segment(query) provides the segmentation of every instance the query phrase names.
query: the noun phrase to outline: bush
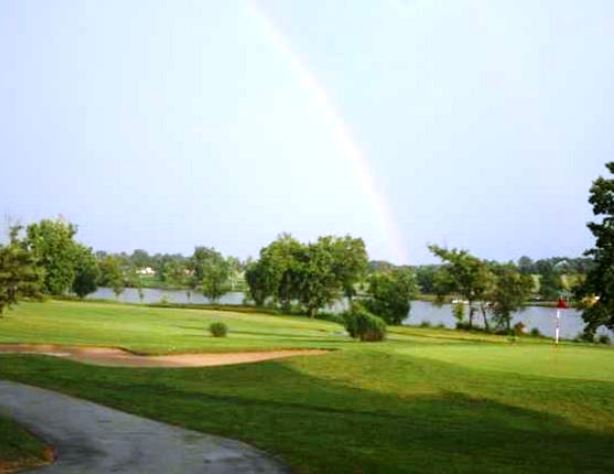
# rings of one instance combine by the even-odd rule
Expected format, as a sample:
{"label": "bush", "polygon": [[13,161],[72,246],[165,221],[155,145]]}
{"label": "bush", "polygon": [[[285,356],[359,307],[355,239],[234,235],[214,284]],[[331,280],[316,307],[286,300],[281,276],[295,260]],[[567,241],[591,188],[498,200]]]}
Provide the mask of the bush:
{"label": "bush", "polygon": [[536,337],[543,337],[543,335],[537,327],[535,327],[531,329],[530,334],[531,336]]}
{"label": "bush", "polygon": [[358,305],[353,305],[351,309],[343,314],[344,324],[348,332],[351,337],[363,341],[380,341],[385,338],[386,330],[386,324],[384,320],[372,314],[362,307]]}
{"label": "bush", "polygon": [[595,342],[594,337],[594,335],[590,332],[584,331],[579,333],[576,337],[579,343],[580,342],[587,342],[591,343]]}
{"label": "bush", "polygon": [[602,334],[598,336],[597,341],[598,343],[603,344],[607,344],[607,345],[611,344],[611,340],[609,336],[605,334]]}
{"label": "bush", "polygon": [[209,327],[209,331],[213,337],[226,337],[226,336],[228,332],[228,328],[226,324],[222,322],[213,322],[215,323],[211,323]]}
{"label": "bush", "polygon": [[444,323],[442,322],[440,322],[435,326],[439,329],[445,329],[446,327]]}
{"label": "bush", "polygon": [[526,325],[521,322],[519,322],[515,324],[513,328],[513,332],[515,336],[521,336],[525,333]]}
{"label": "bush", "polygon": [[463,330],[471,330],[476,328],[472,328],[470,324],[467,322],[457,321],[456,324],[456,329]]}
{"label": "bush", "polygon": [[430,322],[425,320],[426,321],[422,321],[419,326],[422,328],[429,328],[431,327],[431,323]]}

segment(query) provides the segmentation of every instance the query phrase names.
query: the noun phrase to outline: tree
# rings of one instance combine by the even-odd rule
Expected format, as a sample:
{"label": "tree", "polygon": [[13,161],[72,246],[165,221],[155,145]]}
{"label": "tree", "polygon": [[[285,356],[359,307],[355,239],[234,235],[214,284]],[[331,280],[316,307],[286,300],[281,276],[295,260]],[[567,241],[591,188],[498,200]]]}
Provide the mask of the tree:
{"label": "tree", "polygon": [[28,297],[39,297],[44,280],[44,270],[36,264],[36,260],[28,247],[27,243],[18,237],[21,227],[15,226],[10,229],[8,245],[0,245],[0,318],[6,308],[18,303],[22,299]]}
{"label": "tree", "polygon": [[111,288],[117,298],[124,290],[125,284],[124,277],[119,258],[112,255],[108,255],[99,262],[100,275],[99,282],[100,286]]}
{"label": "tree", "polygon": [[77,248],[75,262],[75,276],[72,283],[72,291],[81,298],[83,298],[89,294],[95,292],[98,287],[98,280],[100,276],[100,273],[96,259],[91,249],[82,245],[77,245]]}
{"label": "tree", "polygon": [[374,314],[381,317],[389,324],[398,325],[407,317],[411,306],[410,302],[417,292],[417,286],[414,274],[408,270],[399,268],[390,271],[374,273],[369,277],[368,296],[364,303],[367,309]]}
{"label": "tree", "polygon": [[140,268],[149,267],[153,266],[153,260],[145,250],[139,249],[135,249],[132,254],[129,258],[132,265],[138,269]]}
{"label": "tree", "polygon": [[486,263],[464,250],[454,249],[450,250],[433,245],[429,245],[429,250],[441,259],[445,264],[440,270],[441,274],[436,280],[436,291],[440,297],[446,294],[456,293],[469,303],[469,327],[473,327],[473,319],[475,312],[474,304],[480,301],[485,327],[488,331],[488,321],[484,302],[485,296],[493,284],[493,277]]}
{"label": "tree", "polygon": [[520,273],[514,266],[509,265],[500,265],[495,268],[496,283],[489,296],[490,302],[490,308],[493,313],[495,321],[498,327],[505,327],[509,333],[511,330],[511,325],[512,313],[522,309],[525,302],[531,294],[533,287],[533,281],[530,275]]}
{"label": "tree", "polygon": [[273,271],[265,260],[261,259],[250,263],[245,272],[245,279],[247,283],[250,295],[257,307],[260,307],[264,305],[267,299],[275,294],[278,281]]}
{"label": "tree", "polygon": [[356,294],[356,285],[364,278],[368,265],[368,258],[365,245],[363,240],[347,235],[341,238],[330,236],[320,238],[319,242],[326,247],[333,257],[332,270],[342,287],[344,295],[351,301]]}
{"label": "tree", "polygon": [[526,256],[522,256],[518,261],[517,265],[520,272],[524,274],[530,274],[535,273],[535,265],[533,261],[530,257]]}
{"label": "tree", "polygon": [[[591,297],[594,303],[583,311],[583,319],[586,324],[584,333],[592,338],[599,327],[604,326],[614,331],[614,179],[610,178],[599,177],[593,184],[590,190],[589,202],[592,206],[594,215],[600,220],[587,224],[595,239],[595,246],[585,254],[592,256],[594,261],[587,274],[585,282],[581,285],[577,292],[579,298]],[[614,174],[614,162],[605,164],[609,172]]]}
{"label": "tree", "polygon": [[305,308],[310,318],[314,317],[320,308],[331,305],[340,295],[345,281],[335,271],[336,261],[335,257],[334,240],[327,237],[321,237],[318,241],[305,247],[294,263],[294,270],[299,283],[298,290],[298,299]]}
{"label": "tree", "polygon": [[551,301],[556,301],[559,297],[562,289],[561,276],[555,268],[554,264],[551,259],[547,260],[538,260],[535,264],[535,269],[539,276],[539,294],[544,300]]}
{"label": "tree", "polygon": [[299,268],[305,252],[305,246],[288,234],[282,234],[267,246],[261,249],[259,261],[249,264],[246,273],[246,280],[249,286],[251,297],[255,300],[256,304],[261,305],[269,298],[280,304],[285,311],[289,310],[293,300],[298,300],[300,291],[300,283]]}
{"label": "tree", "polygon": [[43,290],[48,293],[59,295],[64,293],[71,288],[75,275],[75,262],[79,250],[74,238],[77,231],[75,226],[62,220],[52,220],[44,219],[37,223],[30,224],[27,228],[27,244],[31,250],[34,257],[45,272]]}
{"label": "tree", "polygon": [[415,273],[418,286],[422,294],[435,294],[435,277],[437,273],[437,268],[432,265],[422,265],[417,268]]}
{"label": "tree", "polygon": [[202,275],[200,282],[200,287],[204,296],[215,302],[228,291],[228,283],[230,272],[228,262],[223,258],[222,254],[211,248],[206,250],[201,259],[199,256],[197,269],[194,273]]}

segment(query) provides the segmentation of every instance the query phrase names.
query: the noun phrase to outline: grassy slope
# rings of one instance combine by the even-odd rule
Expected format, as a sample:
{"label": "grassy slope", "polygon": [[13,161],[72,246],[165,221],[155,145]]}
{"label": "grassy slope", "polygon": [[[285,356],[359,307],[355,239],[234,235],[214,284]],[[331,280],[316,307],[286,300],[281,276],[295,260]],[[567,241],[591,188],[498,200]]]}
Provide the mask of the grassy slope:
{"label": "grassy slope", "polygon": [[0,417],[0,472],[10,472],[14,469],[19,468],[25,468],[39,465],[47,461],[45,446],[42,442],[19,427],[12,421],[6,418]]}
{"label": "grassy slope", "polygon": [[[60,390],[139,414],[199,430],[241,439],[280,455],[300,472],[614,472],[614,402],[614,350],[565,345],[554,351],[550,345],[537,341],[508,344],[504,338],[460,334],[450,331],[411,328],[395,330],[394,340],[380,344],[343,343],[334,324],[264,316],[214,315],[242,328],[242,332],[232,334],[223,347],[210,338],[194,335],[202,325],[191,319],[208,317],[205,312],[140,313],[131,307],[115,306],[110,315],[95,305],[26,305],[0,323],[1,338],[16,341],[21,337],[56,342],[108,343],[155,351],[184,348],[225,350],[240,345],[270,347],[291,340],[290,345],[338,346],[345,349],[326,355],[248,365],[192,369],[129,369],[93,367],[42,356],[0,356],[0,376]],[[40,333],[42,315],[49,319],[45,332]],[[144,326],[126,334],[121,326]],[[179,332],[177,324],[190,327]]]}
{"label": "grassy slope", "polygon": [[[253,350],[283,348],[325,347],[337,347],[348,343],[348,338],[342,334],[342,329],[339,325],[323,321],[310,321],[304,318],[236,313],[221,311],[156,308],[137,305],[59,301],[50,301],[46,303],[25,303],[8,312],[0,322],[0,343],[12,342],[103,345],[118,346],[138,352],[151,353]],[[211,322],[222,320],[227,324],[232,336],[225,339],[213,338],[208,335],[207,328]]]}

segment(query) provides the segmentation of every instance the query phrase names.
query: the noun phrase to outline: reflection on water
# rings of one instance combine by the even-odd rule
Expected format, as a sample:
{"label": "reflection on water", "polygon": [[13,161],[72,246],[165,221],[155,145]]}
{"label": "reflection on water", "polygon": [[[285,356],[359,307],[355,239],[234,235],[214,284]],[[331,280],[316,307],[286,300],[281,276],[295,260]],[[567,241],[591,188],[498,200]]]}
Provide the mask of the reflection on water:
{"label": "reflection on water", "polygon": [[[409,314],[403,324],[417,325],[425,321],[433,325],[442,324],[450,328],[455,328],[455,320],[452,315],[451,305],[436,306],[430,303],[421,301],[414,301]],[[528,330],[535,327],[543,334],[550,337],[554,337],[556,310],[552,308],[536,307],[532,306],[519,313],[515,313],[512,324],[523,322]],[[143,289],[143,303],[160,303],[164,298],[167,302],[184,304],[186,303],[203,304],[211,302],[200,293],[192,292],[188,295],[186,291],[177,290]],[[561,337],[569,339],[576,337],[582,330],[584,325],[579,312],[572,309],[562,311],[561,324]],[[235,305],[244,304],[244,294],[240,292],[229,292],[219,299],[218,303],[222,304]],[[133,288],[127,288],[117,299],[121,302],[137,303],[141,302],[137,290]],[[116,300],[115,295],[110,288],[101,288],[87,298]],[[337,312],[341,311],[347,307],[347,301],[340,301],[328,309]],[[481,314],[477,313],[475,320],[477,325],[481,325]],[[602,328],[599,333],[608,334],[613,337],[612,333]]]}

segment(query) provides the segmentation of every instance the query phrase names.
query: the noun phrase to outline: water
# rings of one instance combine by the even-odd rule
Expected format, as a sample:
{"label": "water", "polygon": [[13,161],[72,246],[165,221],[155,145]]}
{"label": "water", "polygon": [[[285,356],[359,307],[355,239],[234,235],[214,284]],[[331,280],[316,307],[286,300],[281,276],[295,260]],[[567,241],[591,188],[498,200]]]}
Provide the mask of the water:
{"label": "water", "polygon": [[[197,304],[207,304],[212,302],[198,292],[192,291],[189,298],[186,290],[168,290],[143,288],[143,303],[160,303],[165,299],[168,303],[186,304],[190,303]],[[95,292],[91,294],[86,298],[95,299],[107,299],[127,303],[141,303],[137,289],[133,288],[127,288],[116,298],[114,292],[109,288],[100,288]],[[217,303],[221,304],[238,305],[243,304],[244,296],[243,292],[229,292],[220,298]]]}
{"label": "water", "polygon": [[[452,305],[444,305],[440,307],[427,302],[419,301],[413,301],[409,315],[403,322],[404,324],[417,325],[425,321],[434,326],[440,323],[449,328],[454,328],[456,321],[452,315]],[[512,325],[521,322],[530,330],[535,327],[545,336],[554,337],[556,309],[552,308],[529,306],[524,311],[513,314]],[[143,289],[143,303],[158,303],[165,299],[170,303],[187,304],[205,304],[212,302],[199,292],[192,292],[189,300],[186,290]],[[580,312],[572,309],[562,310],[561,321],[561,337],[565,339],[573,339],[583,330],[584,326]],[[127,288],[117,299],[110,288],[100,288],[87,298],[116,300],[121,302],[134,303],[140,303],[138,292],[135,288]],[[230,292],[221,297],[217,302],[221,304],[234,305],[244,304],[245,295],[241,292]],[[347,308],[347,301],[341,300],[327,309],[334,312],[339,312]],[[477,311],[474,320],[477,326],[481,325],[482,314]],[[607,334],[614,339],[613,333],[601,328],[597,334]]]}
{"label": "water", "polygon": [[[427,302],[419,301],[413,301],[409,316],[405,319],[404,324],[417,325],[424,321],[428,322],[432,325],[442,324],[450,329],[455,327],[456,321],[452,314],[452,306],[448,304],[440,307]],[[535,327],[545,336],[554,337],[556,324],[556,309],[536,306],[530,306],[521,311],[513,314],[512,325],[522,321],[528,331]],[[561,338],[568,339],[573,339],[583,330],[584,324],[579,311],[572,309],[561,310]],[[479,311],[474,314],[474,323],[478,326],[482,326],[482,316]],[[614,335],[602,327],[597,334],[607,334],[612,338]]]}

